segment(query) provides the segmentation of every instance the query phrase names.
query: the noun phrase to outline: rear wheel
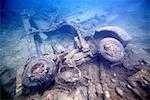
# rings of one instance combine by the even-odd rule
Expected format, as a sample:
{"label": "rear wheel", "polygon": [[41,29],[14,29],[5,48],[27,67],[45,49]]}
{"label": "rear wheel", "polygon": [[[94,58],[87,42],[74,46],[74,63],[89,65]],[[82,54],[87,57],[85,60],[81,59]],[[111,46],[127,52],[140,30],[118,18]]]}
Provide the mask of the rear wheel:
{"label": "rear wheel", "polygon": [[51,60],[50,60],[43,58],[33,58],[35,59],[31,59],[25,67],[23,74],[22,84],[27,88],[34,89],[40,89],[40,87],[47,86],[51,84],[53,80],[53,78],[55,71],[55,65],[53,61]]}

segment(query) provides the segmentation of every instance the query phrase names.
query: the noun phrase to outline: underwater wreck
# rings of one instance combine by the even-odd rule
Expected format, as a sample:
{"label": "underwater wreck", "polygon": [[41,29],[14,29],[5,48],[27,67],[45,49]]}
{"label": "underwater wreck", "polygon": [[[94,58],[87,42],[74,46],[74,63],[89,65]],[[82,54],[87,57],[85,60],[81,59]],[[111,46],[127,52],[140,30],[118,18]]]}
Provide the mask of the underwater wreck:
{"label": "underwater wreck", "polygon": [[[34,19],[31,19],[30,14],[26,12],[22,13],[24,27],[28,41],[30,45],[27,46],[29,50],[30,56],[26,64],[22,73],[22,78],[19,84],[17,84],[17,87],[15,99],[23,99],[21,98],[40,100],[38,99],[47,100],[111,100],[119,100],[123,99],[128,100],[148,100],[150,91],[150,77],[149,79],[150,71],[149,66],[150,62],[145,59],[141,59],[133,60],[133,58],[137,58],[135,52],[126,46],[131,42],[131,38],[126,31],[119,27],[115,26],[99,26],[98,20],[96,24],[94,25],[89,21],[94,19],[99,20],[98,16],[102,15],[97,15],[90,13],[90,16],[88,16],[87,12],[77,15],[73,15],[66,18],[65,20],[58,22],[51,27],[46,29],[41,29],[40,27]],[[88,27],[85,24],[86,22],[87,23],[92,26]],[[63,42],[59,40],[63,40]]]}

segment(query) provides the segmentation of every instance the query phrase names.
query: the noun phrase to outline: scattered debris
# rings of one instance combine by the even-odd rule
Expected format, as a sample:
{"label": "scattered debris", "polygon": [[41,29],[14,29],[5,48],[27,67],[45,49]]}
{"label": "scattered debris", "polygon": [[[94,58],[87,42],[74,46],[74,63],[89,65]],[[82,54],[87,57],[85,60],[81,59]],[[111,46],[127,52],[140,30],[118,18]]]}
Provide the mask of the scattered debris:
{"label": "scattered debris", "polygon": [[[130,85],[127,85],[129,89],[131,89],[136,95],[140,97],[140,99],[144,100],[149,98],[149,93],[150,89],[149,85],[150,81],[149,74],[150,76],[150,70],[149,69],[145,70],[147,69],[141,69],[141,70],[129,77],[128,80]],[[143,90],[144,89],[146,90]]]}

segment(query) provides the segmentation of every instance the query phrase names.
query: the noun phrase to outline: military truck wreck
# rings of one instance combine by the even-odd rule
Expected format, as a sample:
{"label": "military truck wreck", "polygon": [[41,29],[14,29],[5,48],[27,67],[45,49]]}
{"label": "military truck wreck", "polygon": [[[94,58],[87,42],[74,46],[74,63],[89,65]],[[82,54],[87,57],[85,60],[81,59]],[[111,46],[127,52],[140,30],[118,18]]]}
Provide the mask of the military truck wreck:
{"label": "military truck wreck", "polygon": [[[138,67],[143,64],[143,60],[137,61],[141,63],[134,65],[127,61],[132,59],[128,58],[130,50],[126,49],[127,44],[131,41],[131,37],[122,28],[115,26],[104,26],[104,27],[96,25],[92,34],[86,34],[92,31],[90,29],[84,30],[82,27],[83,24],[97,16],[86,16],[86,13],[79,16],[73,16],[69,17],[53,26],[48,29],[40,29],[34,26],[34,19],[31,19],[28,13],[25,12],[22,14],[23,18],[24,27],[27,34],[28,40],[31,45],[28,46],[30,54],[31,55],[28,60],[23,72],[22,77],[22,83],[21,95],[30,95],[30,99],[32,97],[30,93],[35,93],[39,91],[43,91],[43,96],[37,98],[41,98],[44,100],[101,100],[106,99],[111,100],[118,100],[122,98],[129,100],[135,100],[138,98],[144,100],[150,97],[148,95],[150,87],[146,92],[141,93],[137,91],[142,91],[143,88],[144,87],[149,87],[150,80],[146,78],[142,80],[143,87],[136,89],[137,83],[132,78],[128,79],[129,75],[131,77],[136,71],[147,67]],[[138,66],[130,71],[130,66]],[[148,62],[144,62],[145,66],[149,66]],[[149,69],[146,73],[150,73]],[[59,42],[60,38],[64,42],[60,41]],[[144,97],[141,95],[144,94]],[[133,92],[133,94],[130,93]]]}

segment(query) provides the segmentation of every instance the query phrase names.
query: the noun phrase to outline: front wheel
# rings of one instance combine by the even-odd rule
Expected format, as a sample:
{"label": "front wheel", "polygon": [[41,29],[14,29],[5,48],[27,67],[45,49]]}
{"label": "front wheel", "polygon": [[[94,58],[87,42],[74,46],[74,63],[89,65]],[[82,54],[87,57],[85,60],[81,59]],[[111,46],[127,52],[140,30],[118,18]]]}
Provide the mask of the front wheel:
{"label": "front wheel", "polygon": [[106,59],[112,62],[116,62],[121,60],[123,58],[124,54],[124,48],[122,44],[117,40],[113,38],[108,37],[106,38],[105,38],[101,40],[100,41],[98,45],[99,49],[99,53]]}

